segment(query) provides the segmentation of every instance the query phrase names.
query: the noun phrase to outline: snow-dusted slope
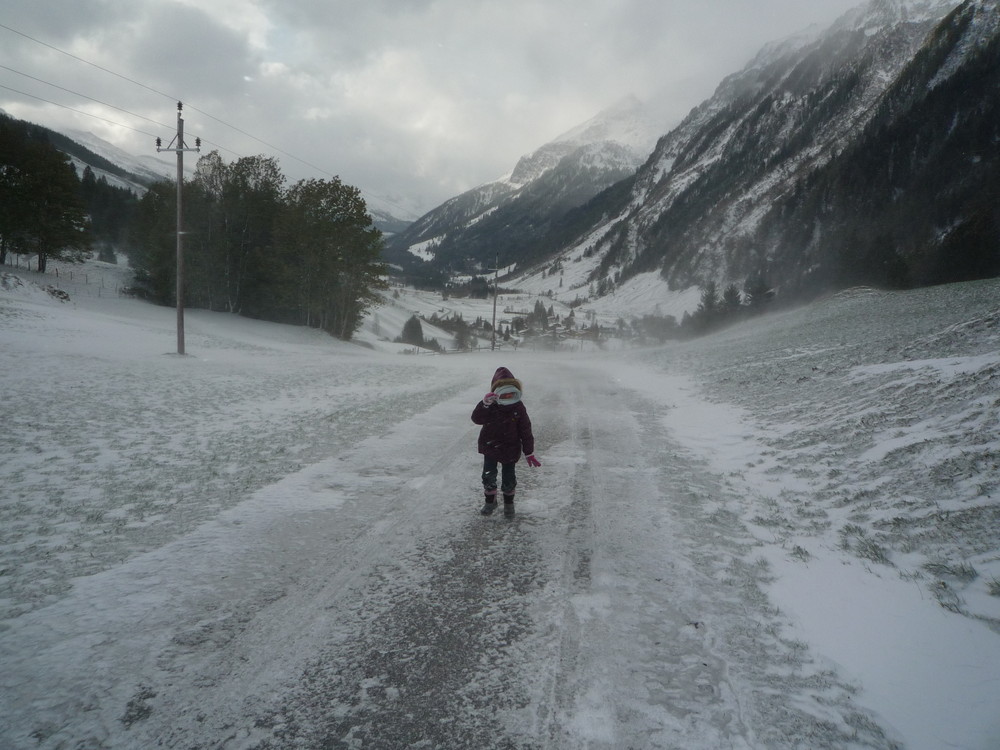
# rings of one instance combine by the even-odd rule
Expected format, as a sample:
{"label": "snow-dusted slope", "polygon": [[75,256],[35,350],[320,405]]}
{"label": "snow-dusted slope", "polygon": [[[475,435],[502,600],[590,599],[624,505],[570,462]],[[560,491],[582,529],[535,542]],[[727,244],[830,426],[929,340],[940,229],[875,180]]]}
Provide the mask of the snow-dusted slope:
{"label": "snow-dusted slope", "polygon": [[662,260],[664,244],[678,246],[669,261],[668,277],[679,283],[746,278],[762,258],[727,257],[723,246],[735,237],[752,235],[765,211],[795,188],[800,178],[826,163],[858,135],[875,112],[875,104],[918,51],[936,20],[957,3],[934,3],[936,12],[908,20],[907,3],[877,0],[865,9],[852,13],[812,40],[800,36],[785,44],[770,45],[747,68],[723,82],[712,99],[697,110],[661,144],[649,168],[640,176],[634,201],[642,205],[628,230],[636,239],[630,257],[617,258],[613,265],[624,266],[637,261],[642,271]]}
{"label": "snow-dusted slope", "polygon": [[861,5],[846,14],[834,24],[833,30],[860,30],[869,35],[874,35],[887,28],[894,26],[900,22],[915,23],[935,22],[958,5],[960,0],[875,0],[872,2]]}
{"label": "snow-dusted slope", "polygon": [[995,181],[998,157],[990,142],[995,127],[1000,67],[995,55],[1000,14],[996,0],[972,0],[961,5],[945,0],[875,0],[849,13],[825,30],[813,30],[767,46],[742,70],[724,80],[712,96],[662,139],[628,191],[565,246],[562,255],[514,283],[540,289],[554,265],[565,275],[577,263],[572,285],[554,293],[567,300],[598,286],[621,293],[658,275],[678,294],[712,281],[722,288],[761,275],[785,293],[805,296],[858,283],[914,285],[988,275],[997,264],[984,256],[967,257],[967,250],[988,241],[977,227],[990,224],[990,209],[981,198]]}
{"label": "snow-dusted slope", "polygon": [[391,260],[411,268],[416,258],[433,265],[459,267],[466,271],[475,270],[475,263],[488,264],[498,253],[505,256],[505,265],[531,258],[535,244],[543,241],[545,232],[568,211],[582,204],[608,186],[632,174],[650,153],[663,126],[652,118],[646,106],[634,97],[626,97],[589,120],[521,158],[509,174],[453,198],[420,218],[390,244]]}
{"label": "snow-dusted slope", "polygon": [[652,121],[644,104],[632,95],[607,108],[593,118],[562,134],[530,154],[521,158],[511,174],[499,180],[518,188],[538,179],[548,171],[554,169],[562,159],[574,153],[577,149],[586,148],[592,153],[596,153],[612,145],[618,145],[617,151],[629,154],[628,162],[634,169],[649,155],[662,131],[661,124]]}
{"label": "snow-dusted slope", "polygon": [[[154,143],[150,143],[150,154],[138,156],[128,153],[89,131],[69,130],[64,133],[73,140],[126,171],[148,181],[172,180],[176,179],[176,159],[172,154],[156,155]],[[195,153],[186,160],[186,172],[192,174],[198,157]]]}

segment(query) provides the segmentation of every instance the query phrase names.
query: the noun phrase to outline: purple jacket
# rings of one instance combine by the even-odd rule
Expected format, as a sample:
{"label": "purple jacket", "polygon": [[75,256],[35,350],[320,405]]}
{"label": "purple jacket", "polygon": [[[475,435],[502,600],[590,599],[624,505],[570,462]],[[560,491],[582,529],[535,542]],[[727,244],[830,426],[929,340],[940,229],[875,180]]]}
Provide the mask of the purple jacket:
{"label": "purple jacket", "polygon": [[[529,417],[524,404],[519,401],[509,405],[502,405],[496,402],[487,407],[481,401],[473,411],[471,419],[474,423],[482,426],[478,442],[478,452],[501,463],[516,463],[522,454],[531,456],[534,452],[534,441]],[[506,385],[511,385],[522,391],[522,385],[507,368],[501,367],[496,370],[491,381],[491,389],[495,390]]]}
{"label": "purple jacket", "polygon": [[534,442],[530,420],[523,402],[503,407],[497,403],[485,406],[481,401],[473,411],[471,419],[474,423],[482,426],[478,441],[478,452],[501,463],[516,463],[522,455],[530,455],[534,453]]}

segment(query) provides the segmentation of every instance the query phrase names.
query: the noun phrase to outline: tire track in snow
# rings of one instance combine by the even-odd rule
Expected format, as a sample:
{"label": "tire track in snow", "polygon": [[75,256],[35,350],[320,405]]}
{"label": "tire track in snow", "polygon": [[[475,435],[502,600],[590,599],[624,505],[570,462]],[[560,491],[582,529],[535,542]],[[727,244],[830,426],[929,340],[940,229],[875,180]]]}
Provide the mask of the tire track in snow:
{"label": "tire track in snow", "polygon": [[653,409],[651,404],[639,405],[603,372],[578,366],[572,379],[571,396],[563,406],[569,411],[567,443],[576,452],[571,480],[574,498],[568,519],[560,599],[562,634],[551,678],[551,708],[544,746],[550,748],[742,747],[739,728],[731,727],[732,706],[717,687],[723,670],[718,658],[704,649],[697,620],[674,599],[681,567],[673,548],[665,499],[657,475],[661,469],[644,454],[642,428],[635,415]]}
{"label": "tire track in snow", "polygon": [[[427,518],[404,511],[416,541],[370,572],[352,596],[349,610],[337,612],[337,627],[301,674],[300,685],[256,718],[258,747],[390,748],[417,747],[536,748],[547,729],[545,699],[538,700],[538,685],[550,673],[560,636],[558,624],[548,619],[548,608],[538,604],[549,590],[562,602],[562,571],[568,555],[580,548],[566,532],[571,499],[565,491],[576,461],[548,448],[570,437],[560,415],[564,405],[557,392],[537,388],[531,408],[546,468],[536,473],[521,466],[517,516],[512,522],[500,516],[485,518],[478,515],[480,489],[473,433],[451,441],[431,467],[414,481],[421,496],[447,498],[439,505],[426,508]],[[572,563],[584,576],[587,554]],[[468,406],[463,402],[460,418],[467,420]]]}
{"label": "tire track in snow", "polygon": [[[123,747],[144,747],[157,738],[175,746],[268,749],[300,746],[331,748],[474,747],[485,750],[560,749],[799,747],[803,736],[815,747],[891,747],[872,720],[850,702],[850,689],[780,637],[780,624],[757,585],[764,574],[748,561],[749,539],[729,511],[721,482],[672,443],[662,419],[664,406],[620,385],[598,367],[564,361],[533,364],[530,408],[544,466],[537,472],[521,469],[517,519],[477,516],[480,492],[473,428],[468,426],[468,394],[443,402],[400,428],[421,441],[368,440],[329,463],[289,480],[288,491],[327,492],[338,507],[301,514],[277,526],[272,548],[256,564],[233,562],[243,575],[284,565],[278,589],[257,583],[250,591],[214,587],[210,594],[225,604],[217,615],[178,622],[174,639],[126,696],[135,716]],[[114,724],[128,707],[122,698],[108,721]]]}
{"label": "tire track in snow", "polygon": [[560,381],[571,396],[560,405],[568,411],[567,448],[573,459],[572,483],[576,497],[567,520],[561,588],[551,592],[549,617],[561,623],[562,637],[550,666],[548,706],[538,705],[536,713],[548,723],[542,746],[555,749],[686,748],[799,748],[805,740],[811,748],[896,747],[875,718],[856,702],[857,690],[836,673],[836,668],[782,636],[782,617],[761,591],[768,572],[753,560],[753,539],[732,509],[740,499],[726,495],[726,484],[677,444],[666,429],[664,405],[622,385],[604,369],[580,365]]}
{"label": "tire track in snow", "polygon": [[[523,514],[513,520],[479,516],[478,459],[468,457],[475,438],[467,433],[453,443],[416,483],[422,496],[443,498],[415,532],[416,542],[370,576],[340,623],[342,636],[328,642],[302,673],[301,685],[258,722],[273,727],[273,739],[262,740],[259,748],[300,745],[329,748],[474,747],[483,749],[532,747],[508,732],[507,719],[528,705],[522,680],[530,656],[519,645],[534,626],[530,607],[549,574],[533,539],[533,502],[518,501]],[[415,522],[414,514],[407,513],[407,523]],[[531,487],[526,475],[521,487]]]}
{"label": "tire track in snow", "polygon": [[[70,601],[24,617],[24,622],[44,618],[54,644],[35,643],[35,652],[6,663],[5,682],[24,678],[23,700],[30,710],[17,711],[20,734],[34,736],[38,747],[61,747],[70,742],[97,748],[146,748],[164,744],[191,748],[250,747],[278,736],[266,722],[276,698],[292,690],[318,646],[342,638],[341,613],[355,611],[371,581],[399,564],[397,553],[412,548],[425,533],[439,534],[448,526],[444,510],[399,503],[411,481],[445,463],[468,435],[454,435],[454,415],[440,416],[421,415],[402,423],[394,434],[407,435],[417,426],[430,438],[399,452],[400,437],[365,439],[343,454],[285,478],[210,524],[118,570],[94,577],[93,584],[117,589],[122,611],[103,613]],[[65,695],[67,682],[77,683],[72,706],[49,704],[38,674],[61,681],[53,696]],[[167,606],[147,610],[143,593],[149,586],[158,589]],[[60,632],[74,633],[74,649],[60,648]],[[88,581],[83,581],[78,599],[86,603]],[[127,681],[108,681],[116,674],[129,674]],[[107,664],[95,673],[90,664]]]}

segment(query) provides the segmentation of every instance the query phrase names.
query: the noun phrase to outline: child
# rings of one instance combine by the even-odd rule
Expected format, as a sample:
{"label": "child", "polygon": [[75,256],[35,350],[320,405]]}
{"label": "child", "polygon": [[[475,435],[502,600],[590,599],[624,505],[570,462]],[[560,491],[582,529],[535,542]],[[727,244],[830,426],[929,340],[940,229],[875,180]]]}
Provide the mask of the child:
{"label": "child", "polygon": [[485,503],[481,511],[485,516],[490,514],[497,508],[497,485],[498,465],[502,467],[500,488],[504,498],[504,514],[511,517],[514,512],[514,497],[516,484],[515,465],[523,452],[530,467],[537,467],[541,465],[534,455],[534,442],[530,419],[521,398],[522,385],[507,368],[501,367],[496,370],[491,383],[491,390],[475,408],[471,418],[474,423],[482,426],[478,441],[478,452],[484,456],[482,479],[485,495]]}

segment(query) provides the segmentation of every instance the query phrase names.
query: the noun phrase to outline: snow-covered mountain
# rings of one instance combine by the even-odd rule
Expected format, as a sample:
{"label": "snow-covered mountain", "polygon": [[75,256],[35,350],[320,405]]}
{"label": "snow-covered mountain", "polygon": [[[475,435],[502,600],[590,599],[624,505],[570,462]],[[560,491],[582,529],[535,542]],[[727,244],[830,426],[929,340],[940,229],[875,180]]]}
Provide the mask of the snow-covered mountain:
{"label": "snow-covered mountain", "polygon": [[552,288],[543,274],[573,265],[573,278],[554,292],[570,300],[596,285],[621,295],[656,278],[666,289],[680,292],[714,281],[721,286],[761,275],[787,294],[809,294],[859,283],[906,286],[1000,274],[995,235],[988,231],[1000,221],[995,202],[985,198],[1000,179],[996,142],[1000,139],[1000,9],[996,0],[875,0],[845,15],[825,31],[813,31],[766,46],[744,69],[724,80],[713,95],[664,138],[630,185],[602,204],[556,257],[515,282],[520,288]]}
{"label": "snow-covered mountain", "polygon": [[[132,180],[132,186],[139,192],[144,192],[146,186],[152,182],[164,180],[174,180],[176,176],[175,160],[157,156],[151,144],[150,155],[137,156],[123,150],[89,131],[67,130],[64,135],[115,165],[130,175],[134,175],[139,180]],[[92,168],[98,176],[105,174],[113,185],[115,176],[97,166],[90,164]],[[186,171],[192,172],[197,159],[189,158]],[[87,162],[70,153],[75,162]]]}
{"label": "snow-covered mountain", "polygon": [[[176,171],[173,165],[154,156],[138,157],[128,153],[92,133],[74,130],[58,131],[39,125],[26,122],[22,124],[41,134],[68,157],[80,175],[89,167],[97,179],[103,178],[113,187],[129,190],[140,195],[155,181],[174,178]],[[21,121],[0,109],[0,117],[15,122]]]}
{"label": "snow-covered mountain", "polygon": [[652,150],[661,132],[660,125],[652,120],[643,103],[633,96],[628,96],[601,112],[596,116],[559,136],[530,154],[523,156],[510,174],[499,180],[515,189],[520,188],[542,177],[545,173],[557,168],[564,159],[582,149],[586,152],[580,161],[590,166],[600,168],[599,160],[605,157],[608,169],[617,169],[638,159],[644,160]]}
{"label": "snow-covered mountain", "polygon": [[860,30],[869,35],[873,35],[896,25],[901,21],[908,23],[936,22],[959,4],[958,0],[873,0],[867,4],[861,5],[846,14],[832,26],[833,30]]}
{"label": "snow-covered mountain", "polygon": [[374,225],[386,236],[391,236],[405,230],[412,222],[415,216],[410,210],[381,198],[373,195],[362,189],[362,193],[369,213],[372,217]]}
{"label": "snow-covered mountain", "polygon": [[569,213],[611,185],[632,175],[651,151],[663,129],[648,112],[647,106],[631,95],[531,153],[523,156],[508,175],[459,195],[424,215],[390,243],[389,259],[407,269],[426,262],[429,269],[466,272],[491,263],[498,254],[505,266],[530,259],[552,244],[547,235]]}

